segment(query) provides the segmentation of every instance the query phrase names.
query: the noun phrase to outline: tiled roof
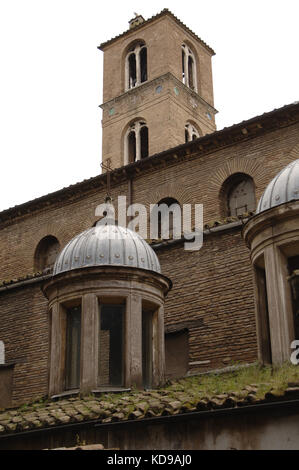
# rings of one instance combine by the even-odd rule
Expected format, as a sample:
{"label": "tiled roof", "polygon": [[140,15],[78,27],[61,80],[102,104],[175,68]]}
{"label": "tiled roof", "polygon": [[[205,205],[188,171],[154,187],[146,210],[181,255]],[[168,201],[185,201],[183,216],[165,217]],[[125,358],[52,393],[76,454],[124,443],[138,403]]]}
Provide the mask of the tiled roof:
{"label": "tiled roof", "polygon": [[[209,384],[210,376],[202,376],[191,377],[173,382],[164,388],[153,391],[136,391],[113,394],[102,393],[98,396],[63,398],[57,401],[42,401],[22,406],[16,409],[10,409],[0,412],[0,436],[21,432],[79,423],[103,424],[169,416],[202,411],[211,411],[223,409],[231,409],[273,402],[279,402],[292,399],[299,399],[299,376],[296,367],[288,365],[289,369],[282,369],[282,373],[278,371],[274,373],[281,374],[280,380],[275,382],[275,374],[264,375],[269,381],[265,383],[251,384],[246,385],[246,381],[238,388],[235,383],[230,382],[236,374],[242,378],[243,370],[220,375],[218,385],[213,384],[215,391],[211,390],[211,386],[205,390],[203,385],[205,381]],[[224,391],[231,385],[234,390],[221,392],[221,382]],[[296,382],[288,383],[287,378],[296,379]],[[281,383],[281,377],[284,377],[285,383]]]}
{"label": "tiled roof", "polygon": [[213,55],[215,55],[214,50],[209,46],[200,38],[192,31],[180,20],[170,11],[166,8],[159,13],[153,16],[147,20],[131,29],[129,29],[122,33],[107,41],[100,44],[99,49],[103,50],[107,46],[119,39],[132,32],[140,29],[144,26],[154,21],[163,16],[168,15],[186,31],[197,40]]}

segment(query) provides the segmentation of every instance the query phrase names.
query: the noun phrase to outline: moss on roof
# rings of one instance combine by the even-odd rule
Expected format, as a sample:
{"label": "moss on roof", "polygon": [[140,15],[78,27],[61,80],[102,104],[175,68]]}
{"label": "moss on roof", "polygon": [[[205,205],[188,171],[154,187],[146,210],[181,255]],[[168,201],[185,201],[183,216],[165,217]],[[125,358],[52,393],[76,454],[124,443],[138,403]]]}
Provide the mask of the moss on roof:
{"label": "moss on roof", "polygon": [[226,373],[212,373],[190,377],[168,382],[163,388],[151,391],[141,391],[135,390],[118,393],[102,393],[98,396],[92,395],[75,398],[63,398],[57,401],[42,399],[33,403],[25,404],[17,408],[0,411],[0,436],[61,425],[94,421],[105,423],[180,414],[198,411],[206,411],[224,408],[234,408],[254,404],[259,404],[270,401],[279,401],[289,399],[299,399],[299,367],[287,363],[280,368],[262,367],[258,365],[236,368]]}

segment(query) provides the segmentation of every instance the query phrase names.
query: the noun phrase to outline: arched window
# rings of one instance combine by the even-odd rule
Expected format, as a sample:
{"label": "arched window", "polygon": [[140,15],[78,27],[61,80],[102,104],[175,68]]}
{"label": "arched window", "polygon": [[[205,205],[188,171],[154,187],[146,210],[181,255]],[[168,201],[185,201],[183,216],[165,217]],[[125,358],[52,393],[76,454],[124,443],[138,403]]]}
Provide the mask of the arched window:
{"label": "arched window", "polygon": [[190,141],[192,141],[200,137],[200,133],[198,129],[193,125],[191,123],[187,123],[185,126],[185,141],[186,143]]}
{"label": "arched window", "polygon": [[125,66],[125,89],[128,90],[137,86],[147,81],[147,49],[145,43],[137,43],[129,49],[129,51],[126,57]]}
{"label": "arched window", "polygon": [[[158,238],[169,239],[167,238],[172,238],[176,235],[181,235],[181,210],[179,202],[176,199],[168,197],[163,199],[158,202]],[[163,205],[166,210],[163,212]]]}
{"label": "arched window", "polygon": [[233,175],[227,179],[224,185],[224,191],[221,196],[224,197],[226,205],[226,215],[231,216],[237,216],[254,211],[256,206],[255,191],[254,183],[252,177],[242,173],[238,173]]}
{"label": "arched window", "polygon": [[197,92],[197,78],[196,63],[194,54],[190,48],[185,44],[182,44],[182,80],[185,85],[191,89]]}
{"label": "arched window", "polygon": [[129,127],[125,135],[124,144],[124,163],[125,165],[139,160],[147,157],[149,153],[148,136],[148,127],[144,121],[136,121]]}
{"label": "arched window", "polygon": [[60,250],[60,245],[56,237],[52,236],[46,236],[39,242],[35,252],[34,263],[35,271],[45,272],[50,271],[53,267],[57,256]]}

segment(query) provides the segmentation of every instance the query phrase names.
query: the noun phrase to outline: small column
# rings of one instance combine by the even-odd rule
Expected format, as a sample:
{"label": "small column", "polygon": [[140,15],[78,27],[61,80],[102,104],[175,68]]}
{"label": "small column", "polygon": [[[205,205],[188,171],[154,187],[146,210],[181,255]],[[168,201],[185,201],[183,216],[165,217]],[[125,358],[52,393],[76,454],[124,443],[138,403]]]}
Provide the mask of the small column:
{"label": "small column", "polygon": [[129,83],[129,55],[127,55],[125,62],[125,91],[128,91],[130,86]]}
{"label": "small column", "polygon": [[264,253],[268,302],[269,319],[271,336],[271,344],[272,360],[273,364],[281,364],[290,359],[291,352],[290,345],[294,338],[294,330],[292,306],[290,286],[287,279],[288,275],[287,268],[287,260],[279,248],[274,245],[267,246]]}
{"label": "small column", "polygon": [[66,313],[62,306],[57,302],[52,306],[51,323],[51,341],[50,364],[49,393],[50,396],[63,392],[64,388],[65,362],[65,352],[66,330]]}
{"label": "small column", "polygon": [[188,60],[189,54],[188,50],[185,50],[184,60],[185,74],[185,85],[189,87],[189,77]]}
{"label": "small column", "polygon": [[129,162],[129,145],[128,138],[130,131],[130,129],[129,128],[125,135],[124,142],[124,165],[127,165]]}
{"label": "small column", "polygon": [[0,341],[0,365],[6,364],[5,363],[5,346],[3,341]]}
{"label": "small column", "polygon": [[98,366],[98,303],[96,295],[92,294],[84,294],[82,301],[82,315],[81,346],[81,383],[80,390],[84,393],[96,388],[97,384]]}
{"label": "small column", "polygon": [[141,77],[140,56],[140,45],[138,45],[135,49],[136,67],[136,85],[140,85],[141,81]]}
{"label": "small column", "polygon": [[272,361],[271,356],[271,345],[269,325],[269,320],[267,300],[266,278],[264,270],[263,270],[257,266],[254,266],[254,273],[255,281],[254,285],[255,307],[257,333],[258,351],[258,358],[261,363],[266,364],[271,364]]}
{"label": "small column", "polygon": [[156,364],[154,364],[153,377],[153,385],[158,386],[163,384],[165,380],[165,343],[164,320],[164,307],[162,304],[158,309],[156,313],[156,318],[154,324],[155,324],[154,331],[156,330],[156,339],[155,343],[156,355]]}
{"label": "small column", "polygon": [[141,127],[139,122],[138,121],[135,125],[135,129],[136,145],[136,161],[140,160],[141,158],[141,144],[140,131]]}
{"label": "small column", "polygon": [[131,294],[127,303],[127,317],[129,321],[127,321],[126,335],[127,343],[130,345],[126,352],[126,359],[127,369],[130,376],[129,378],[127,374],[127,386],[137,385],[135,386],[141,389],[143,384],[142,381],[142,299],[140,295]]}

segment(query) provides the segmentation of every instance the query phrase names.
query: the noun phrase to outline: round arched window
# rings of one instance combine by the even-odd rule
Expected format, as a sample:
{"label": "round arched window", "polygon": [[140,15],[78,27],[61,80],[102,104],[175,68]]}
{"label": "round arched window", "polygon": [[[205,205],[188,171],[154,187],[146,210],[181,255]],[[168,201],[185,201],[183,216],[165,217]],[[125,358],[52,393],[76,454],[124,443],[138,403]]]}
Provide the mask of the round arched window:
{"label": "round arched window", "polygon": [[128,90],[137,86],[147,81],[147,46],[141,42],[134,45],[130,48],[126,57],[125,64],[125,90]]}
{"label": "round arched window", "polygon": [[145,158],[149,155],[148,132],[148,128],[145,121],[136,121],[129,127],[125,135],[124,144],[124,163],[125,165],[139,160]]}
{"label": "round arched window", "polygon": [[226,184],[227,190],[226,192],[227,196],[227,216],[237,216],[254,211],[256,206],[255,189],[253,180],[250,176],[243,174],[237,174],[228,179]]}
{"label": "round arched window", "polygon": [[34,263],[35,271],[51,271],[54,265],[57,256],[60,250],[60,246],[59,242],[56,237],[52,236],[45,236],[39,243],[37,247],[35,252]]}

